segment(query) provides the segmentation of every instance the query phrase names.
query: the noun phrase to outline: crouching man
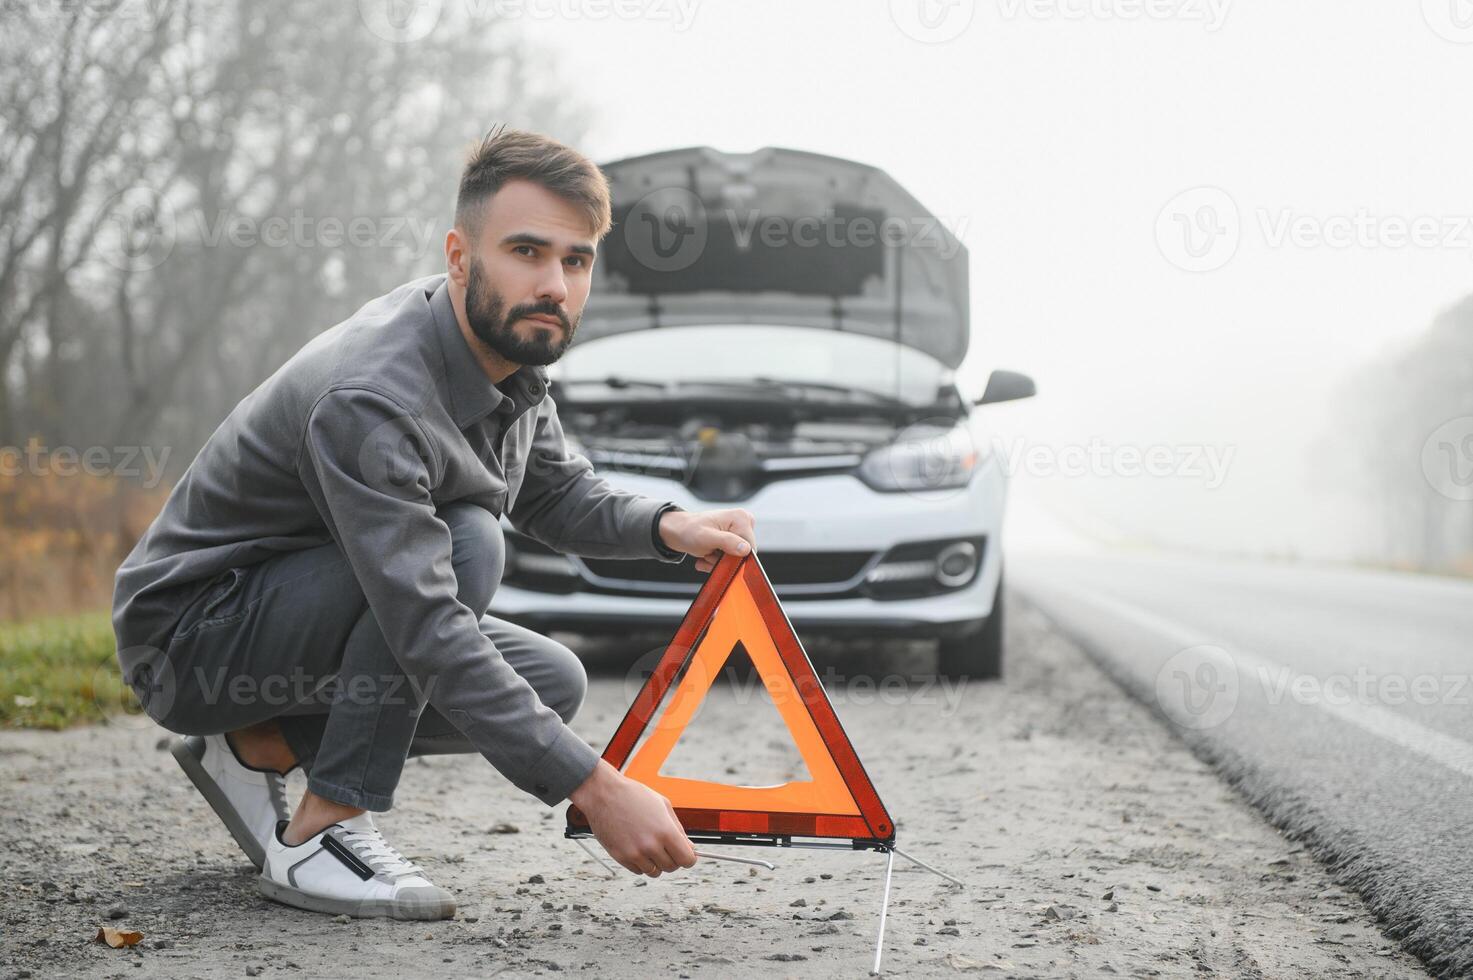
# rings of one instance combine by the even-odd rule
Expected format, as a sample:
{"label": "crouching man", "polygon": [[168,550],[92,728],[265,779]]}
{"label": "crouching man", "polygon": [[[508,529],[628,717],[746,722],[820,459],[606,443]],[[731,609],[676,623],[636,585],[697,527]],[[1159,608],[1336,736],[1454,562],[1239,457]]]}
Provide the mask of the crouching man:
{"label": "crouching man", "polygon": [[[312,340],[240,403],[211,436],[117,574],[113,616],[123,674],[152,718],[181,737],[173,755],[261,873],[260,892],[289,905],[327,913],[431,920],[454,915],[455,900],[389,844],[369,813],[389,809],[408,755],[477,751],[519,788],[551,806],[570,799],[586,814],[596,838],[625,869],[652,876],[695,864],[695,854],[666,799],[615,771],[566,726],[582,701],[587,679],[577,658],[558,642],[486,614],[504,567],[500,516],[557,551],[579,555],[685,560],[708,573],[722,555],[755,547],[752,516],[742,508],[689,513],[673,503],[614,489],[566,446],[545,371],[572,343],[588,294],[596,247],[611,225],[608,185],[598,168],[571,148],[535,134],[504,130],[482,140],[462,174],[454,226],[444,242],[447,272],[395,288]],[[307,775],[307,793],[288,813],[284,775],[299,765]]]}

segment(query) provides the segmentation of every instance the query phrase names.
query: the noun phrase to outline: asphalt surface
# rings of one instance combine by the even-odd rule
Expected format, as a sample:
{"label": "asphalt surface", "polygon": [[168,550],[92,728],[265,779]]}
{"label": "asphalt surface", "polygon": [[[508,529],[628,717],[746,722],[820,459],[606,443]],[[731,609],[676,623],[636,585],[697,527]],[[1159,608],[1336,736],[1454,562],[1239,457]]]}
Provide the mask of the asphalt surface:
{"label": "asphalt surface", "polygon": [[1304,841],[1342,883],[1360,892],[1391,934],[1439,976],[1473,976],[1473,656],[1473,583],[1427,576],[1307,566],[1130,555],[1009,554],[1009,586],[1089,652],[1116,680],[1166,719],[1169,726],[1292,838]]}

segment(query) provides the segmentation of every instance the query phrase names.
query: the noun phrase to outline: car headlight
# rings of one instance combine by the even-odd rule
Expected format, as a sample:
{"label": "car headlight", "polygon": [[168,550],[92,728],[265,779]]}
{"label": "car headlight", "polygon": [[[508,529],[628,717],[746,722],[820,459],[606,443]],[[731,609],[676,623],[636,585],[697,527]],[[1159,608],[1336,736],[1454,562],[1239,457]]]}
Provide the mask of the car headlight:
{"label": "car headlight", "polygon": [[972,474],[985,461],[986,455],[974,442],[965,425],[959,425],[948,428],[915,426],[905,430],[896,442],[869,452],[855,472],[872,489],[885,492],[953,489],[966,485]]}

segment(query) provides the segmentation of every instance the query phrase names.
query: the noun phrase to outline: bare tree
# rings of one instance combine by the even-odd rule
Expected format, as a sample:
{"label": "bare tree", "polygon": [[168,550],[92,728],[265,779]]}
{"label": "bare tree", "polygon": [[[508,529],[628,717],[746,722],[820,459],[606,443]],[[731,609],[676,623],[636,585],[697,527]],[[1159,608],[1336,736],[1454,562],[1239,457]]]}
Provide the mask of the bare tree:
{"label": "bare tree", "polygon": [[[153,85],[152,70],[176,37],[172,4],[163,3],[156,26],[85,6],[7,5],[0,66],[5,97],[0,103],[0,154],[9,164],[0,174],[0,441],[13,442],[18,433],[13,388],[18,369],[12,357],[28,338],[46,351],[46,369],[54,375],[55,351],[70,338],[67,298],[71,279],[91,257],[97,229],[88,226],[96,191],[108,183],[136,180],[141,160],[124,145],[130,122]],[[24,392],[42,413],[51,409],[52,393],[44,385],[28,384]]]}
{"label": "bare tree", "polygon": [[367,31],[357,4],[294,5],[282,0],[115,0],[7,7],[1,64],[0,154],[10,162],[0,176],[0,445],[14,445],[36,432],[52,443],[117,445],[166,442],[183,462],[232,405],[311,336],[399,281],[440,268],[440,243],[449,224],[463,148],[494,122],[506,121],[576,140],[582,123],[506,24],[483,19],[468,25],[442,24],[423,39],[398,45]]}
{"label": "bare tree", "polygon": [[1422,570],[1473,572],[1473,444],[1473,296],[1445,311],[1414,341],[1361,368],[1341,389],[1337,397],[1341,429],[1331,443],[1345,465],[1339,469],[1347,492],[1363,501],[1374,537],[1366,542],[1379,560]]}

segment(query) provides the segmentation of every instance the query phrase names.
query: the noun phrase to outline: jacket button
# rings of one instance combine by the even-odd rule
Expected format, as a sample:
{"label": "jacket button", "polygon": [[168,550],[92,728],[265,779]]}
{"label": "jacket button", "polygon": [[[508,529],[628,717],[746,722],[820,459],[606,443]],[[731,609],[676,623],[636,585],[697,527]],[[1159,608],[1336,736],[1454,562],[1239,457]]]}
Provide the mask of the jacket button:
{"label": "jacket button", "polygon": [[533,787],[536,794],[540,796],[545,796],[549,794],[549,788],[543,784],[537,784]]}

